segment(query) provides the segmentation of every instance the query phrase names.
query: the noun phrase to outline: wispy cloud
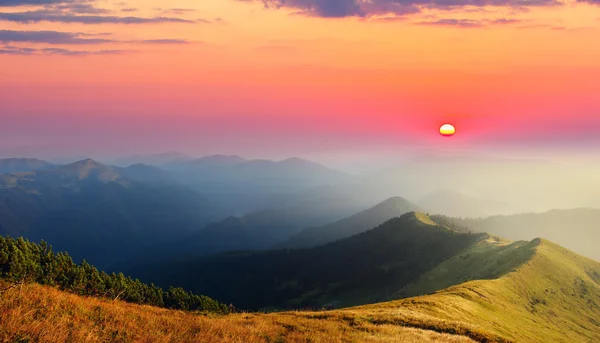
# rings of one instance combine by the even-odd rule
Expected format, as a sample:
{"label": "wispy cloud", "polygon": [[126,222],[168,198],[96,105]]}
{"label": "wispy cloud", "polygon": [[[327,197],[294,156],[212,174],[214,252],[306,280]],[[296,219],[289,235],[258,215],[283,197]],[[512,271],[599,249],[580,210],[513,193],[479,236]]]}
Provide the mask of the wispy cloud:
{"label": "wispy cloud", "polygon": [[160,16],[147,18],[134,16],[78,15],[74,15],[69,13],[51,10],[38,10],[33,11],[10,13],[0,13],[0,20],[22,23],[45,22],[75,23],[88,24],[137,24],[160,23],[210,23],[210,21],[203,19],[190,20],[181,18]]}
{"label": "wispy cloud", "polygon": [[[260,1],[268,8],[282,8],[295,9],[301,11],[296,13],[312,16],[327,17],[364,17],[394,15],[399,16],[420,12],[423,8],[438,9],[451,9],[465,7],[475,7],[496,6],[516,8],[519,7],[554,6],[563,4],[558,0],[530,0],[525,3],[521,0],[373,0],[369,1],[359,0],[239,0],[242,1],[251,1],[255,2]],[[587,0],[594,2],[600,2],[600,0]]]}
{"label": "wispy cloud", "polygon": [[114,40],[102,38],[84,38],[88,36],[82,33],[63,32],[55,31],[26,31],[4,30],[0,30],[0,42],[6,43],[21,42],[55,44],[80,45],[83,44],[99,44],[115,42]]}
{"label": "wispy cloud", "polygon": [[150,39],[148,40],[144,40],[140,41],[140,43],[149,44],[190,44],[191,42],[186,40],[178,39]]}
{"label": "wispy cloud", "polygon": [[100,35],[73,32],[47,31],[26,31],[4,30],[0,30],[0,42],[5,44],[10,43],[42,43],[54,45],[87,45],[113,43],[129,43],[152,44],[190,44],[191,42],[186,40],[165,38],[166,39],[152,39],[133,41],[123,41],[114,39],[100,38],[96,38]]}
{"label": "wispy cloud", "polygon": [[0,6],[6,6],[8,7],[13,6],[36,5],[47,5],[64,4],[73,3],[77,4],[89,2],[84,0],[0,0]]}
{"label": "wispy cloud", "polygon": [[521,23],[521,21],[516,19],[511,19],[503,18],[491,20],[483,20],[463,19],[445,18],[431,21],[427,21],[417,22],[416,24],[420,25],[433,26],[441,26],[463,28],[475,28],[498,25],[507,25],[512,24]]}
{"label": "wispy cloud", "polygon": [[74,50],[59,48],[44,48],[40,49],[32,48],[28,48],[12,46],[5,46],[0,48],[0,54],[9,55],[52,55],[75,56],[103,55],[118,54],[126,53],[127,52],[132,52],[129,50]]}

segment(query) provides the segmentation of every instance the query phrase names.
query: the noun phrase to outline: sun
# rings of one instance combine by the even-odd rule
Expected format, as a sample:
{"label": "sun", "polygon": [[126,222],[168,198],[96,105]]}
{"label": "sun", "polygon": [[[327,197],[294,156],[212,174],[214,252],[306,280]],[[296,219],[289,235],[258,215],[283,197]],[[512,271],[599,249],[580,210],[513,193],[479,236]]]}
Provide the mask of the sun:
{"label": "sun", "polygon": [[452,136],[456,133],[456,130],[454,126],[450,124],[445,124],[440,127],[440,134],[447,137]]}

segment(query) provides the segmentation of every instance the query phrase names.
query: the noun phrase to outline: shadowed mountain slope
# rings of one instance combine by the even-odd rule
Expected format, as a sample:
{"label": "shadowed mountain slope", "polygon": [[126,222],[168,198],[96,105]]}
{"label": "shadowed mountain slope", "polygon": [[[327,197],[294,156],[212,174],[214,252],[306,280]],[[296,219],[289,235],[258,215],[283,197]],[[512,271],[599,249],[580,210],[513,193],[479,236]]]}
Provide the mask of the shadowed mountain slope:
{"label": "shadowed mountain slope", "polygon": [[280,246],[283,248],[305,248],[317,246],[348,237],[367,231],[378,225],[391,219],[412,211],[424,212],[420,207],[411,203],[407,200],[399,197],[393,197],[369,209],[354,215],[324,226],[308,228],[303,230],[292,237]]}
{"label": "shadowed mountain slope", "polygon": [[46,240],[57,249],[69,251],[76,260],[86,258],[98,266],[104,267],[124,258],[133,251],[149,244],[179,239],[200,229],[209,222],[224,217],[223,213],[212,203],[187,187],[176,184],[168,185],[134,181],[119,169],[88,159],[49,170],[0,175],[0,234],[16,237],[23,236],[34,241]]}
{"label": "shadowed mountain slope", "polygon": [[412,212],[391,220],[374,229],[349,238],[312,249],[300,250],[279,250],[263,252],[234,252],[192,260],[174,261],[133,269],[132,274],[163,286],[168,283],[198,291],[226,302],[231,302],[242,308],[253,309],[269,307],[283,308],[327,305],[335,307],[376,302],[415,280],[418,276],[466,248],[488,236],[484,234],[461,234],[447,228],[436,225],[426,215]]}

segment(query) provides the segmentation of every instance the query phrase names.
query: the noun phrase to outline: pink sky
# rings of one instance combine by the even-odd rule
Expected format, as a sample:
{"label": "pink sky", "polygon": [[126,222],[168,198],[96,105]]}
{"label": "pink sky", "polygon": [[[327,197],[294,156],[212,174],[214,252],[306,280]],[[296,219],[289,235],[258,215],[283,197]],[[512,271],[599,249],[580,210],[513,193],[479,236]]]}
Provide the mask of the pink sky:
{"label": "pink sky", "polygon": [[[600,146],[600,101],[597,94],[600,75],[600,8],[592,2],[538,1],[526,8],[507,1],[494,6],[462,6],[459,0],[453,8],[443,8],[432,3],[406,0],[402,8],[377,6],[335,7],[330,0],[316,0],[310,9],[303,0],[290,1],[291,7],[265,8],[261,1],[218,0],[201,2],[182,0],[165,1],[93,2],[65,1],[61,4],[30,6],[28,0],[0,1],[0,155],[66,156],[87,155],[113,156],[140,153],[179,151],[190,154],[229,153],[266,157],[360,151],[411,148],[443,149],[450,147],[478,151],[492,147],[518,150],[524,147],[587,149]],[[436,132],[444,122],[454,123],[459,133],[447,140]],[[355,0],[345,0],[337,3],[353,4]],[[124,23],[134,17],[137,23]],[[88,8],[74,6],[87,3]]]}

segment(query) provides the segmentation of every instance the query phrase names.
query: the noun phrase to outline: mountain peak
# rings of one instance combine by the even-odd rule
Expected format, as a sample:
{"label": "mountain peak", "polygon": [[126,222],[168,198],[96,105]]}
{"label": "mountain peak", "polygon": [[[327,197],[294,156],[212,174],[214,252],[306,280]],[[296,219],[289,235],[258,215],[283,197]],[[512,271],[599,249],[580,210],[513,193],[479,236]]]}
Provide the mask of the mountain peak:
{"label": "mountain peak", "polygon": [[63,166],[60,170],[67,176],[74,177],[80,180],[94,178],[99,181],[106,182],[116,181],[118,179],[122,177],[113,167],[107,166],[89,158]]}
{"label": "mountain peak", "polygon": [[75,167],[83,167],[85,166],[90,167],[94,167],[105,166],[100,163],[90,158],[87,158],[82,160],[74,162],[70,164],[66,165],[66,167],[72,166]]}
{"label": "mountain peak", "polygon": [[400,205],[405,205],[410,204],[410,201],[402,197],[396,196],[395,196],[385,200],[377,205],[375,206],[391,205],[395,206]]}

